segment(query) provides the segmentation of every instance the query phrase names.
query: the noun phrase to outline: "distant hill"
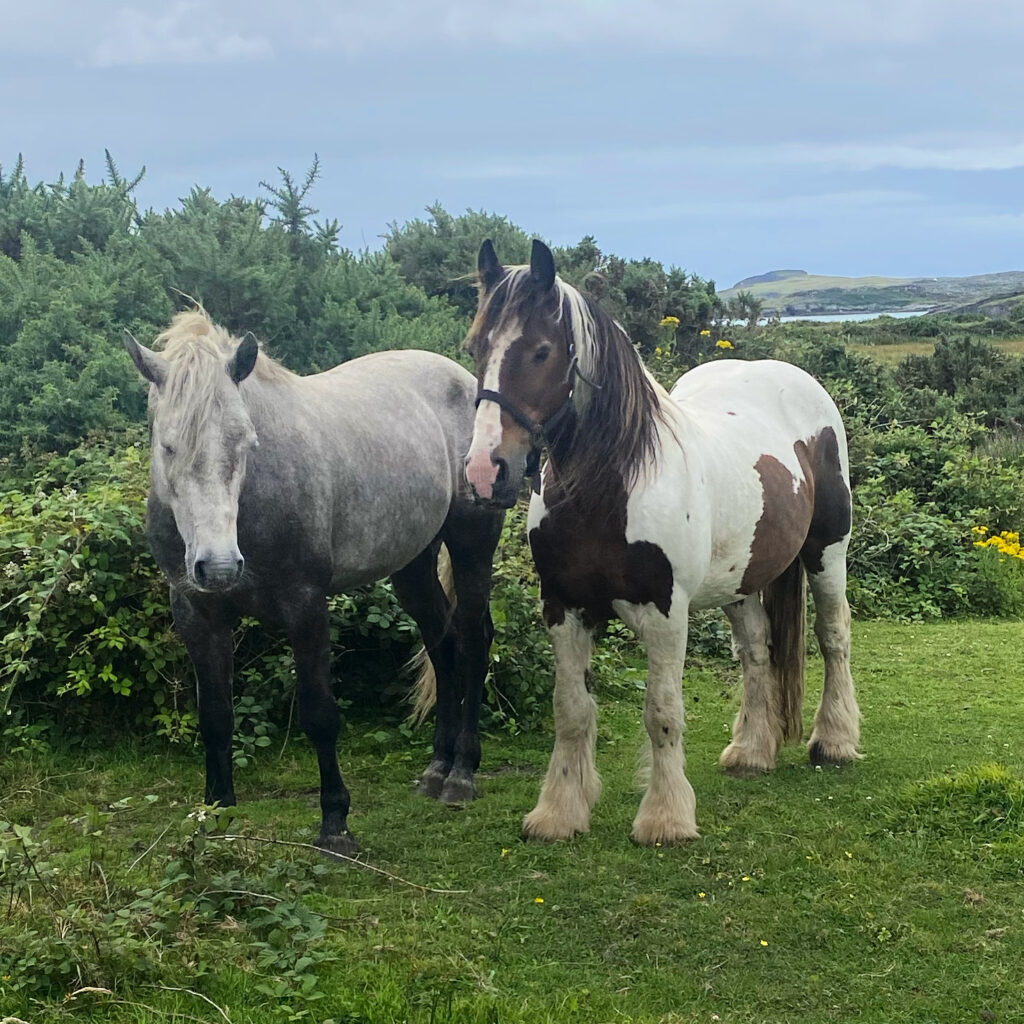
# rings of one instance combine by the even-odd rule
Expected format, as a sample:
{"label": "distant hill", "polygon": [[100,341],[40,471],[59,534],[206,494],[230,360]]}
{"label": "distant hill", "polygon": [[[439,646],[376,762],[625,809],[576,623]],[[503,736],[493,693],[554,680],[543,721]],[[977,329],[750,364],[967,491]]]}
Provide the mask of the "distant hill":
{"label": "distant hill", "polygon": [[801,277],[806,278],[809,276],[806,271],[800,270],[778,270],[744,279],[733,286],[733,290],[747,289],[756,284],[766,283],[786,280],[792,278]]}
{"label": "distant hill", "polygon": [[1024,271],[1013,271],[964,277],[924,278],[850,277],[817,275],[798,270],[778,270],[742,280],[720,294],[727,300],[741,290],[750,292],[765,302],[765,312],[787,315],[915,310],[947,310],[1024,293]]}
{"label": "distant hill", "polygon": [[1007,318],[1012,316],[1018,308],[1024,305],[1024,293],[1016,292],[1005,294],[999,294],[978,301],[957,306],[952,312],[967,313],[978,313],[990,318]]}

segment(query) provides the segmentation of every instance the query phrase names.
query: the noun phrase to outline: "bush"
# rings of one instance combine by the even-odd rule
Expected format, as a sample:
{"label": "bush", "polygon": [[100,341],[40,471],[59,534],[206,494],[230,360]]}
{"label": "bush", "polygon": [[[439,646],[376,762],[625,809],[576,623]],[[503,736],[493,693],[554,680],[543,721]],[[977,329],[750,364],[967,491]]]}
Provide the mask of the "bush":
{"label": "bush", "polygon": [[[138,443],[121,449],[88,448],[57,466],[51,465],[29,489],[8,491],[0,497],[0,607],[5,615],[0,644],[0,712],[22,725],[44,708],[44,718],[57,713],[77,719],[74,730],[85,736],[106,719],[105,701],[60,701],[67,694],[87,697],[95,692],[127,698],[145,688],[151,717],[163,716],[169,733],[181,725],[170,722],[184,679],[185,655],[170,627],[165,584],[146,551],[144,509],[147,475],[146,451]],[[59,486],[52,485],[54,475],[64,476]]]}
{"label": "bush", "polygon": [[[145,499],[148,488],[148,449],[138,440],[124,444],[91,444],[62,457],[38,460],[33,478],[22,488],[0,493],[0,718],[8,745],[22,745],[54,728],[69,736],[107,737],[116,728],[134,728],[176,741],[191,741],[196,733],[192,667],[171,622],[166,581],[149,554],[145,528]],[[510,728],[529,728],[549,707],[552,664],[547,638],[539,619],[536,578],[526,544],[523,508],[508,517],[494,579],[493,610],[498,628],[489,690],[492,715]],[[398,603],[388,580],[330,599],[333,668],[345,706],[399,717],[411,679],[403,667],[420,641],[417,628]],[[242,762],[268,745],[289,719],[295,680],[291,652],[283,638],[245,619],[238,628],[235,665],[236,761]]]}

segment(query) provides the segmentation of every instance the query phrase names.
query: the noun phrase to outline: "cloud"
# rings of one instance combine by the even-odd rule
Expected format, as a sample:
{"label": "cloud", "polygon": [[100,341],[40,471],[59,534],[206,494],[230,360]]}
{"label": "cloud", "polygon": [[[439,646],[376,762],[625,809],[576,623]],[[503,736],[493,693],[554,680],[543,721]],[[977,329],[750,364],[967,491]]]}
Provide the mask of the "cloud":
{"label": "cloud", "polygon": [[923,142],[902,140],[867,140],[843,142],[802,141],[741,145],[706,145],[635,147],[625,151],[598,148],[559,152],[495,155],[483,161],[474,156],[461,159],[448,156],[429,168],[449,181],[475,181],[553,178],[581,174],[598,167],[629,171],[661,169],[664,173],[708,167],[729,168],[732,173],[751,168],[801,169],[805,171],[866,172],[889,169],[912,171],[997,172],[1024,168],[1024,140],[982,138],[972,139],[961,136],[955,140]]}
{"label": "cloud", "polygon": [[885,168],[912,170],[973,171],[1002,171],[1024,167],[1024,141],[980,141],[972,143],[923,144],[882,141],[878,142],[807,143],[772,145],[744,151],[733,150],[733,158],[780,164],[811,166],[826,166],[833,169],[864,171]]}
{"label": "cloud", "polygon": [[[593,49],[668,59],[674,54],[720,56],[724,69],[740,55],[791,60],[798,54],[846,56],[879,50],[905,53],[946,43],[950,59],[970,60],[965,48],[979,42],[990,48],[1024,43],[1024,6],[1016,0],[989,0],[979,5],[964,5],[961,0],[861,0],[857,3],[823,3],[819,0],[561,0],[517,0],[516,4],[458,0],[333,0],[208,0],[204,4],[178,2],[167,7],[120,0],[34,0],[0,0],[1,50],[9,52],[90,52],[89,62],[103,66],[150,61],[184,63],[262,58],[277,50],[383,57],[395,52],[429,53],[429,47],[469,50],[483,48],[536,53]],[[238,27],[260,25],[259,33]]]}
{"label": "cloud", "polygon": [[761,199],[697,198],[691,200],[622,208],[618,207],[592,211],[592,219],[601,223],[661,222],[680,219],[724,223],[783,220],[789,223],[806,218],[820,224],[835,216],[854,214],[860,216],[869,215],[874,211],[884,211],[887,218],[900,208],[908,207],[917,209],[924,200],[923,196],[915,192],[899,190],[866,189],[826,193],[795,194]]}
{"label": "cloud", "polygon": [[247,35],[228,29],[223,19],[209,16],[208,9],[188,0],[180,0],[157,15],[134,8],[124,8],[118,11],[104,32],[104,37],[91,51],[86,63],[96,67],[110,67],[126,65],[225,63],[263,59],[271,55],[273,49],[265,36]]}
{"label": "cloud", "polygon": [[1003,212],[1001,213],[957,215],[946,218],[943,221],[951,226],[966,229],[984,235],[1005,235],[1019,239],[1024,232],[1024,212]]}
{"label": "cloud", "polygon": [[1024,33],[1024,11],[1015,0],[987,0],[985,5],[967,8],[958,0],[861,0],[857,3],[826,4],[816,0],[650,0],[522,0],[514,4],[483,3],[478,0],[379,0],[371,5],[360,2],[339,3],[316,0],[302,6],[319,21],[319,30],[309,39],[314,47],[353,53],[420,46],[430,41],[463,46],[486,46],[539,52],[604,44],[659,53],[690,53],[723,46],[725,59],[740,53],[771,55],[798,50],[831,49],[865,45],[914,47],[941,39],[963,40],[967,37],[1002,39]]}

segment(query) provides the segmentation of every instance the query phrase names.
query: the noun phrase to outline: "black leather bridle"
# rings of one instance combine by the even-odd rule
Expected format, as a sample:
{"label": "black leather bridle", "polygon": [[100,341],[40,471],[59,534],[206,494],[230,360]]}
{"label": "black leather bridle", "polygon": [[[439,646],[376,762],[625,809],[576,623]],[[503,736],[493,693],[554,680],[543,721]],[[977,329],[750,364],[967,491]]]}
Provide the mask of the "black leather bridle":
{"label": "black leather bridle", "polygon": [[565,380],[569,390],[566,400],[548,417],[541,421],[531,419],[506,396],[499,391],[483,388],[479,389],[475,401],[476,408],[483,401],[490,401],[495,403],[529,434],[531,442],[531,450],[526,462],[524,477],[533,478],[538,474],[541,451],[550,447],[555,435],[572,411],[576,378],[578,377],[593,388],[600,390],[602,386],[590,380],[579,369],[575,343],[570,341],[568,352],[569,362]]}

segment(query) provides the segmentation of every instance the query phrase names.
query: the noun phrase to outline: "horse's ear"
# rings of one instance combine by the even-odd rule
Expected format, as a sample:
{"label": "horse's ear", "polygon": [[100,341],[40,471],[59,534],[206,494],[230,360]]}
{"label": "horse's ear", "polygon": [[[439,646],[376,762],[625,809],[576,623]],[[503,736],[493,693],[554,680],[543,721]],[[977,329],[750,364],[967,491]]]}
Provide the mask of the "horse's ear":
{"label": "horse's ear", "polygon": [[556,274],[553,256],[550,249],[540,240],[534,239],[532,245],[530,269],[531,268],[531,279],[545,290],[550,289],[554,283]]}
{"label": "horse's ear", "polygon": [[143,377],[158,387],[162,387],[166,379],[168,371],[166,359],[159,354],[147,348],[137,341],[131,333],[126,329],[124,333],[124,344],[136,367]]}
{"label": "horse's ear", "polygon": [[478,270],[479,278],[484,287],[488,291],[496,285],[503,275],[504,269],[500,263],[492,242],[489,238],[484,240],[479,251],[478,260]]}
{"label": "horse's ear", "polygon": [[259,351],[258,343],[254,335],[250,332],[241,340],[228,364],[228,371],[231,378],[236,384],[240,384],[244,379],[248,377],[254,368]]}

